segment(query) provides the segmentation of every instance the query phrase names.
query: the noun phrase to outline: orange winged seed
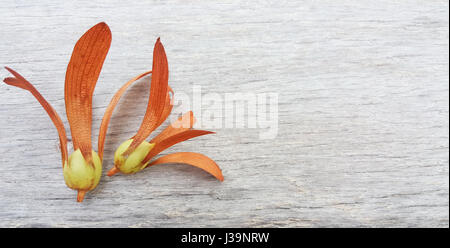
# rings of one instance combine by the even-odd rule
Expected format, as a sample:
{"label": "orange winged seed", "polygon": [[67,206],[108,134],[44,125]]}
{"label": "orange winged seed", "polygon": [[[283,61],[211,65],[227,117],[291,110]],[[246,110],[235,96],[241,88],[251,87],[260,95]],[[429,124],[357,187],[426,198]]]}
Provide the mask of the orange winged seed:
{"label": "orange winged seed", "polygon": [[35,97],[45,110],[55,126],[58,132],[60,142],[62,158],[63,167],[68,158],[67,142],[67,138],[63,122],[57,113],[53,108],[37,90],[34,86],[18,73],[11,69],[7,67],[5,67],[10,73],[14,75],[14,77],[8,77],[3,80],[6,84],[21,88],[27,90]]}
{"label": "orange winged seed", "polygon": [[147,109],[140,127],[132,142],[123,155],[126,156],[130,154],[149,136],[151,132],[157,128],[165,107],[168,85],[168,64],[166,54],[163,46],[158,37],[153,52],[153,59],[152,74],[151,85]]}
{"label": "orange winged seed", "polygon": [[213,160],[206,156],[198,153],[188,152],[180,152],[171,154],[161,157],[154,161],[148,165],[151,166],[160,164],[173,163],[179,163],[188,164],[199,168],[209,173],[215,177],[220,181],[224,180],[221,169]]}
{"label": "orange winged seed", "polygon": [[101,159],[103,159],[104,142],[105,142],[106,135],[109,123],[110,120],[113,112],[121,97],[125,92],[130,85],[136,81],[147,75],[148,75],[153,71],[147,71],[135,77],[122,86],[115,94],[108,105],[102,120],[100,127],[98,139],[98,153]]}
{"label": "orange winged seed", "polygon": [[80,149],[83,156],[87,161],[91,161],[91,153],[92,149],[91,136],[92,108],[92,98],[95,86],[111,43],[111,32],[107,24],[102,22],[89,29],[78,41],[75,46],[69,63],[67,67],[65,82],[65,94],[66,112],[70,126],[74,148],[74,150]]}

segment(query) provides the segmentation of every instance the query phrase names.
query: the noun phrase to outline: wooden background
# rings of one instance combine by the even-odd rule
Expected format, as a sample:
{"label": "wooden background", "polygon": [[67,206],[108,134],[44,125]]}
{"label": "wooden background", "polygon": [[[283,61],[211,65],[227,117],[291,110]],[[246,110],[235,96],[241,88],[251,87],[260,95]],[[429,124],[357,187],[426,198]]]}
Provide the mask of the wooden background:
{"label": "wooden background", "polygon": [[[106,178],[105,173],[112,165],[113,152],[120,143],[135,133],[144,114],[149,85],[142,79],[125,95],[113,116],[106,142],[104,177],[96,190],[90,193],[82,204],[75,203],[75,192],[65,186],[61,169],[57,133],[44,111],[28,92],[0,84],[0,227],[449,227],[449,1],[420,0],[378,1],[347,0],[343,1],[220,1],[4,1],[0,5],[0,64],[12,67],[28,78],[37,87],[63,118],[68,132],[63,96],[65,70],[75,42],[88,28],[101,21],[108,23],[113,33],[113,42],[95,91],[93,125],[95,147],[98,128],[105,108],[115,91],[130,78],[151,68],[154,41],[160,36],[166,48],[170,70],[170,84],[174,90],[192,95],[193,85],[200,85],[204,93],[275,92],[279,94],[279,124],[277,138],[269,140],[259,140],[260,128],[218,128],[216,135],[200,137],[176,146],[164,153],[179,151],[201,152],[215,159],[223,170],[225,181],[220,183],[203,171],[184,165],[160,165],[135,175]],[[0,69],[0,78],[9,76],[6,70]]]}

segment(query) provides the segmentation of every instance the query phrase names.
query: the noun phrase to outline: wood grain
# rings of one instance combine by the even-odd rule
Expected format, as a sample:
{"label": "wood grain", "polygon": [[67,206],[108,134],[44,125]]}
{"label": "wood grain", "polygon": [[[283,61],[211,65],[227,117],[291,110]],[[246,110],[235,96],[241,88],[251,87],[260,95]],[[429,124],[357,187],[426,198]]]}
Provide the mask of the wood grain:
{"label": "wood grain", "polygon": [[[75,192],[65,187],[60,162],[57,132],[41,107],[27,92],[2,84],[0,88],[0,227],[449,227],[449,36],[448,1],[426,0],[370,1],[240,1],[66,1],[59,3],[45,0],[37,2],[7,0],[0,3],[0,65],[14,68],[36,86],[63,118],[68,130],[64,109],[64,77],[70,54],[77,39],[91,26],[101,21],[108,23],[113,35],[112,44],[94,93],[93,132],[94,143],[103,113],[115,91],[129,79],[151,68],[153,43],[160,36],[166,49],[170,73],[169,85],[176,91],[192,95],[193,85],[201,85],[203,93],[274,92],[279,94],[279,129],[276,139],[260,140],[258,128],[218,128],[215,135],[200,137],[176,146],[164,152],[199,152],[214,158],[222,168],[225,180],[222,184],[203,171],[184,165],[160,165],[131,176],[103,177],[97,189],[90,193],[82,204],[76,203]],[[105,148],[104,174],[111,168],[114,149],[135,133],[145,112],[148,85],[141,79],[123,98],[111,121]],[[8,76],[7,70],[0,70],[0,78]]]}

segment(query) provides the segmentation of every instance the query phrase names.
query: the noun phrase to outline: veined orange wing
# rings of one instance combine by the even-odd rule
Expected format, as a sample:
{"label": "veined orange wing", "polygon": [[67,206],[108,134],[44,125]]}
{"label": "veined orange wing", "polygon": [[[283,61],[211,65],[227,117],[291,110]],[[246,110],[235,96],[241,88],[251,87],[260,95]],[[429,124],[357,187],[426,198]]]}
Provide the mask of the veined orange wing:
{"label": "veined orange wing", "polygon": [[152,131],[156,129],[160,123],[161,117],[165,114],[164,112],[168,91],[168,64],[166,54],[163,46],[159,38],[158,38],[154,47],[151,86],[147,110],[139,129],[128,149],[124,152],[124,156],[128,155],[132,152],[150,135]]}
{"label": "veined orange wing", "polygon": [[78,41],[75,46],[69,63],[67,69],[65,81],[65,95],[66,111],[71,131],[74,148],[75,150],[80,149],[86,160],[90,162],[92,148],[91,135],[92,109],[92,98],[95,86],[111,43],[111,32],[107,24],[102,22],[89,29]]}

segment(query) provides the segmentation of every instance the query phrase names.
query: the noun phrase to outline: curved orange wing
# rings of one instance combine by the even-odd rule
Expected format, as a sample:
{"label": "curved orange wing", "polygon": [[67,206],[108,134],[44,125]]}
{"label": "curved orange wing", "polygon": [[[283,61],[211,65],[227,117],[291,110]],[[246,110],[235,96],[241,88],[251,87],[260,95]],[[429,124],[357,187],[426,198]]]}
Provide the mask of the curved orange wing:
{"label": "curved orange wing", "polygon": [[181,152],[179,153],[175,153],[164,156],[150,163],[149,166],[160,164],[171,163],[179,163],[188,164],[199,168],[204,170],[212,175],[220,181],[224,180],[221,169],[213,160],[206,156],[198,153],[188,152]]}
{"label": "curved orange wing", "polygon": [[127,89],[131,84],[145,76],[150,74],[153,71],[148,71],[146,72],[141,74],[135,77],[122,86],[115,94],[108,105],[102,120],[100,127],[98,139],[98,153],[101,159],[103,159],[103,155],[104,145],[105,140],[108,127],[113,112],[120,99]]}
{"label": "curved orange wing", "polygon": [[66,112],[70,126],[74,149],[80,149],[83,155],[88,162],[91,158],[92,145],[91,138],[92,106],[92,98],[95,86],[111,43],[111,32],[106,23],[102,22],[89,29],[78,41],[75,46],[69,63],[67,68],[65,80],[65,94]]}
{"label": "curved orange wing", "polygon": [[67,138],[63,122],[57,113],[53,108],[37,90],[34,86],[18,73],[11,69],[7,67],[5,67],[10,73],[14,75],[14,77],[8,77],[3,80],[6,84],[21,88],[27,90],[35,97],[45,110],[55,126],[58,132],[60,142],[62,158],[63,167],[65,162],[68,158],[67,143]]}
{"label": "curved orange wing", "polygon": [[174,145],[189,139],[200,136],[209,134],[213,134],[214,132],[202,130],[186,130],[184,131],[176,134],[166,138],[163,140],[157,143],[155,143],[155,145],[150,151],[144,159],[142,163],[144,164],[150,160],[150,159],[166,149]]}

